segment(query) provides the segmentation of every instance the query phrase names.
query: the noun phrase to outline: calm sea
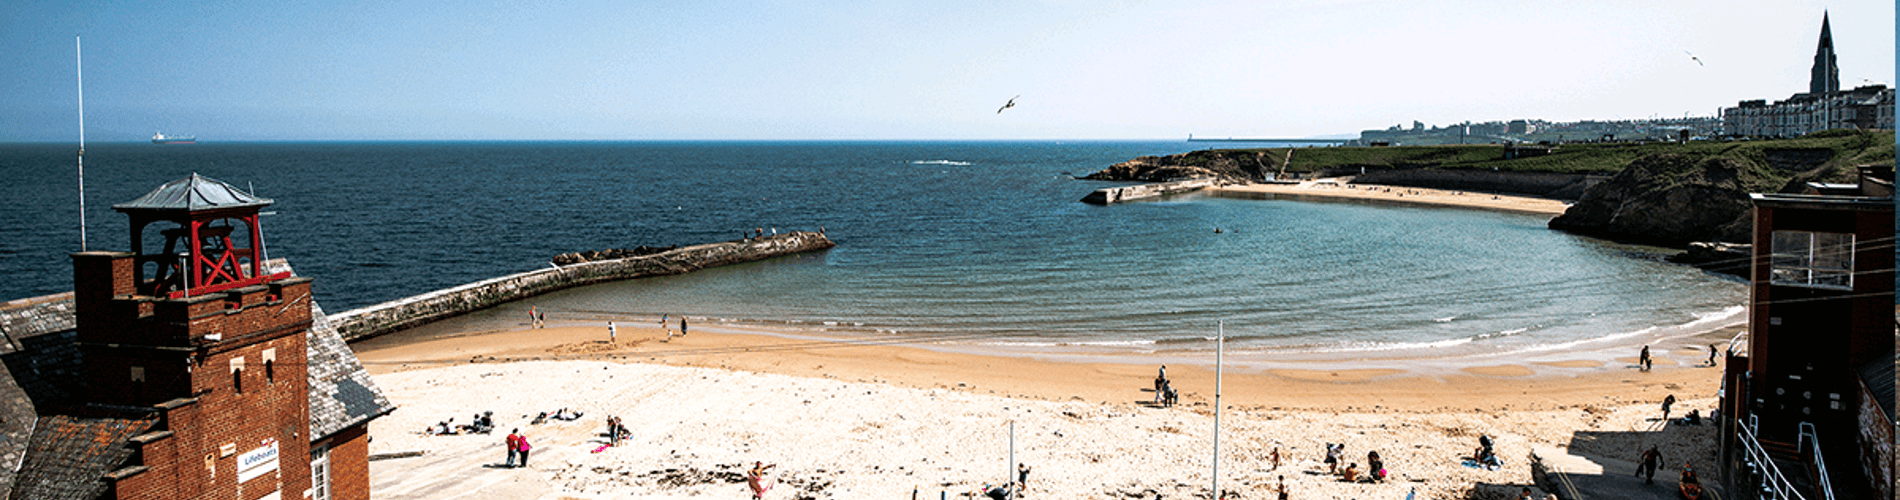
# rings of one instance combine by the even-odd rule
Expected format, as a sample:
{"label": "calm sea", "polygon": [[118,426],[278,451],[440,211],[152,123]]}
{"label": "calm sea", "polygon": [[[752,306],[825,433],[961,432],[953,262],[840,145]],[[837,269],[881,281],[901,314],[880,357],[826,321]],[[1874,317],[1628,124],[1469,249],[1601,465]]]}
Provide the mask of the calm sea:
{"label": "calm sea", "polygon": [[[730,241],[749,229],[824,230],[840,245],[829,252],[572,290],[535,300],[559,321],[668,314],[753,323],[782,323],[876,335],[1063,350],[1203,349],[1220,324],[1237,349],[1318,353],[1435,350],[1537,352],[1608,338],[1633,338],[1738,318],[1746,293],[1743,284],[1658,260],[1657,253],[1547,230],[1546,217],[1454,209],[1190,196],[1102,207],[1077,202],[1091,190],[1116,184],[1070,179],[1134,157],[1185,152],[1207,146],[1177,142],[483,142],[475,143],[391,143],[93,144],[86,153],[86,197],[90,249],[127,249],[126,218],[108,208],[194,171],[276,200],[262,226],[271,257],[288,257],[302,275],[316,277],[317,299],[334,312],[545,266],[551,256],[569,251]],[[79,249],[77,184],[72,145],[0,145],[0,165],[11,199],[0,207],[1,298],[21,298],[71,290],[69,253]]]}

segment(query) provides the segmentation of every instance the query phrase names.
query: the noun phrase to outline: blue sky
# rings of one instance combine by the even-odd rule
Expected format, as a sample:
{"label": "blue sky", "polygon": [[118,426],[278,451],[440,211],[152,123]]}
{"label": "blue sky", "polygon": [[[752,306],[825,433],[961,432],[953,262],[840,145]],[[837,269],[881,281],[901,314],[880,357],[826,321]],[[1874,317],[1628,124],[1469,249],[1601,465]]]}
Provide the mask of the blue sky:
{"label": "blue sky", "polygon": [[[1707,115],[1743,99],[1781,99],[1805,90],[1823,9],[1830,11],[1844,87],[1894,81],[1894,2],[1725,1],[1599,1],[1595,2],[1419,1],[669,2],[551,1],[118,2],[13,0],[0,6],[0,141],[67,141],[78,137],[73,36],[82,36],[88,140],[143,140],[155,131],[196,134],[203,141],[305,140],[1032,139],[1179,139],[1187,135],[1305,137],[1405,124],[1538,118],[1561,120]],[[994,110],[1018,94],[1018,106],[998,115]]]}

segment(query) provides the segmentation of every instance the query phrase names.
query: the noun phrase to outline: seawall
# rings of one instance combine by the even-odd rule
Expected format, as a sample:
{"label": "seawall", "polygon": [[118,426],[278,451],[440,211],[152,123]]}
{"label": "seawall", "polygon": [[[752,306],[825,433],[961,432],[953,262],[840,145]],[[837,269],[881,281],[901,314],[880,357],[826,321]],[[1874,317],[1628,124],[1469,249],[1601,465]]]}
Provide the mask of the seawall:
{"label": "seawall", "polygon": [[1195,191],[1216,185],[1218,179],[1210,178],[1200,178],[1188,180],[1098,189],[1085,196],[1081,201],[1087,203],[1105,205],[1127,201]]}
{"label": "seawall", "polygon": [[653,255],[584,263],[525,272],[418,295],[330,315],[329,319],[345,340],[355,341],[412,327],[504,303],[567,288],[627,279],[688,273],[699,269],[827,249],[836,245],[820,233],[796,231],[787,234],[742,241],[732,241],[691,246]]}

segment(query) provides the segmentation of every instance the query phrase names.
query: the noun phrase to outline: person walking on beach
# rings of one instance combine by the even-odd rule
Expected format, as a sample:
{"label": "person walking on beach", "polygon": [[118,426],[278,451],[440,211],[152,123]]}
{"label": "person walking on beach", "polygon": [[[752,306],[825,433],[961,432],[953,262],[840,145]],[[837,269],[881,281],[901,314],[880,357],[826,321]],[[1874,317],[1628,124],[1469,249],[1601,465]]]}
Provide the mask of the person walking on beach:
{"label": "person walking on beach", "polygon": [[538,310],[535,306],[531,306],[529,315],[530,317],[530,325],[531,329],[540,328],[540,324]]}
{"label": "person walking on beach", "polygon": [[1168,387],[1168,382],[1166,376],[1166,369],[1165,365],[1161,365],[1159,369],[1158,374],[1154,382],[1154,390],[1155,394],[1154,403],[1159,404],[1163,402],[1165,393]]}
{"label": "person walking on beach", "polygon": [[519,467],[528,467],[529,458],[531,446],[528,440],[525,436],[517,436],[519,460]]}
{"label": "person walking on beach", "polygon": [[505,438],[505,445],[507,449],[507,456],[505,466],[512,468],[517,466],[517,459],[520,453],[519,451],[520,443],[519,429],[518,428],[511,431]]}
{"label": "person walking on beach", "polygon": [[776,465],[768,465],[755,461],[755,466],[747,472],[746,477],[747,483],[753,494],[754,499],[761,499],[764,495],[773,485],[767,483],[764,477],[768,470]]}
{"label": "person walking on beach", "polygon": [[1649,346],[1646,345],[1642,347],[1639,357],[1639,369],[1642,371],[1649,371],[1651,366],[1651,356]]}
{"label": "person walking on beach", "polygon": [[1636,475],[1646,476],[1646,480],[1645,484],[1653,484],[1653,477],[1657,468],[1662,461],[1662,457],[1656,446],[1657,445],[1653,445],[1641,455],[1641,462]]}
{"label": "person walking on beach", "polygon": [[1019,463],[1018,472],[1018,491],[1027,491],[1027,478],[1030,472],[1030,468],[1024,463]]}
{"label": "person walking on beach", "polygon": [[1709,355],[1708,362],[1710,367],[1716,366],[1717,349],[1715,344],[1709,344]]}
{"label": "person walking on beach", "polygon": [[1278,500],[1288,500],[1289,496],[1289,493],[1284,480],[1285,476],[1281,474],[1278,478],[1279,482],[1277,490],[1277,496]]}
{"label": "person walking on beach", "polygon": [[1336,444],[1326,443],[1326,453],[1324,461],[1328,466],[1328,474],[1338,474],[1338,462],[1345,448],[1344,443]]}
{"label": "person walking on beach", "polygon": [[1281,463],[1280,450],[1278,446],[1275,446],[1270,454],[1270,458],[1272,465],[1272,470],[1277,470]]}
{"label": "person walking on beach", "polygon": [[684,337],[687,333],[688,327],[687,321],[683,316],[680,320],[680,336]]}
{"label": "person walking on beach", "polygon": [[1662,419],[1665,423],[1668,421],[1672,405],[1676,402],[1676,398],[1671,394],[1666,396],[1662,403]]}
{"label": "person walking on beach", "polygon": [[613,321],[609,321],[607,327],[608,332],[610,337],[610,343],[614,343],[617,342],[617,327]]}

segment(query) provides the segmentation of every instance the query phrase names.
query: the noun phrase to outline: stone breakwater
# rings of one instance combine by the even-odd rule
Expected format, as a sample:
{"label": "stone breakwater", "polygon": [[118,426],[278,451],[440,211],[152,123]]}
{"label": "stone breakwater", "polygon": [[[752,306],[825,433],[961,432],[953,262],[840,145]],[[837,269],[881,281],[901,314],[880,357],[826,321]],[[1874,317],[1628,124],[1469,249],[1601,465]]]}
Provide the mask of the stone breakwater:
{"label": "stone breakwater", "polygon": [[1191,192],[1218,185],[1215,178],[1202,178],[1177,181],[1098,189],[1080,200],[1085,203],[1104,205],[1139,199]]}
{"label": "stone breakwater", "polygon": [[795,231],[784,235],[690,246],[656,254],[551,267],[482,281],[334,314],[328,317],[345,340],[354,341],[385,334],[508,302],[567,288],[627,279],[688,273],[700,269],[827,249],[836,245],[821,233]]}

